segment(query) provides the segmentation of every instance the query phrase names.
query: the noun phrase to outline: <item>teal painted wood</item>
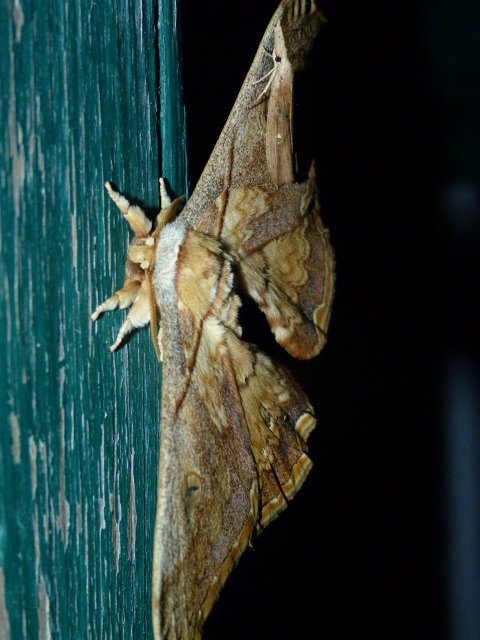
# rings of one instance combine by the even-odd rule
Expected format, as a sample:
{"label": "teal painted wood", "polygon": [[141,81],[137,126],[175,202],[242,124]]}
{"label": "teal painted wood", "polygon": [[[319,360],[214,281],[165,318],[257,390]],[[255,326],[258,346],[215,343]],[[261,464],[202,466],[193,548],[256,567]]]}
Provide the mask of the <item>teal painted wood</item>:
{"label": "teal painted wood", "polygon": [[[141,196],[148,205],[157,205],[159,165],[180,192],[185,190],[185,146],[179,78],[171,21],[175,16],[175,0],[163,0],[157,15],[156,4],[141,0],[113,0],[109,3],[55,0],[40,5],[34,0],[3,0],[0,15],[1,136],[0,141],[0,410],[1,414],[0,483],[0,639],[151,638],[150,609],[151,549],[155,508],[159,423],[160,367],[155,359],[147,330],[134,335],[127,346],[112,356],[108,351],[124,312],[105,315],[93,326],[88,314],[122,282],[128,227],[102,188],[105,180],[111,179],[126,192]],[[159,161],[159,118],[162,124],[164,162]],[[160,74],[164,83],[160,101],[158,88]],[[171,152],[171,144],[179,145],[180,152]],[[175,99],[169,99],[168,90],[175,90]]]}
{"label": "teal painted wood", "polygon": [[[168,178],[169,183],[176,195],[187,194],[188,185],[186,147],[186,116],[183,104],[181,71],[179,46],[181,41],[181,37],[178,12],[176,2],[172,0],[159,0],[159,65],[160,111],[161,115],[160,120],[162,147],[162,175]],[[162,27],[162,23],[169,25],[170,32]]]}

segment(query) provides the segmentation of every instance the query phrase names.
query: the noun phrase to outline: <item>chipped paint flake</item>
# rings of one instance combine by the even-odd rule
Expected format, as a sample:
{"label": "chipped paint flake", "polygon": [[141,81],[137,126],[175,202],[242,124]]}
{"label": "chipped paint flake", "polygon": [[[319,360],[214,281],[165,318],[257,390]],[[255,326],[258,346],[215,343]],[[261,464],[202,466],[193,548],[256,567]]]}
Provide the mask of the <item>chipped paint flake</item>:
{"label": "chipped paint flake", "polygon": [[130,485],[128,509],[128,548],[129,560],[135,559],[136,537],[137,518],[136,505],[136,492],[134,468],[134,451],[132,451],[130,458]]}
{"label": "chipped paint flake", "polygon": [[23,130],[20,123],[17,122],[16,101],[16,88],[14,74],[14,65],[11,60],[10,83],[9,116],[8,115],[9,138],[10,156],[12,163],[13,193],[13,201],[15,214],[17,218],[21,216],[21,210],[20,203],[21,199],[20,195],[25,181],[25,151],[23,139]]}
{"label": "chipped paint flake", "polygon": [[20,437],[21,433],[20,428],[20,424],[17,416],[14,412],[10,412],[8,416],[8,421],[10,426],[11,438],[11,448],[13,460],[15,464],[20,464],[21,458],[21,441]]}
{"label": "chipped paint flake", "polygon": [[13,7],[13,19],[15,27],[15,39],[18,43],[21,39],[22,31],[25,20],[23,9],[19,0],[14,0]]}
{"label": "chipped paint flake", "polygon": [[51,640],[52,636],[51,634],[50,609],[50,599],[48,594],[43,576],[41,576],[39,581],[37,613],[38,621],[38,640]]}
{"label": "chipped paint flake", "polygon": [[[65,450],[66,444],[66,428],[65,411],[63,406],[60,407],[59,432],[59,486],[58,501],[59,509],[57,525],[61,533],[61,538],[66,548],[68,545],[68,537],[70,521],[70,506],[66,494],[66,454]],[[59,371],[59,397],[62,398],[64,393],[65,379],[65,368],[61,367]]]}
{"label": "chipped paint flake", "polygon": [[38,478],[37,473],[37,456],[38,450],[34,438],[31,434],[29,437],[29,451],[30,469],[30,473],[32,493],[32,499],[35,500],[37,488],[37,482]]}
{"label": "chipped paint flake", "polygon": [[80,535],[83,530],[83,526],[82,509],[81,504],[77,503],[76,506],[76,548],[78,554],[80,547]]}
{"label": "chipped paint flake", "polygon": [[10,626],[9,615],[6,603],[5,590],[5,578],[3,568],[4,567],[0,566],[0,640],[10,640]]}

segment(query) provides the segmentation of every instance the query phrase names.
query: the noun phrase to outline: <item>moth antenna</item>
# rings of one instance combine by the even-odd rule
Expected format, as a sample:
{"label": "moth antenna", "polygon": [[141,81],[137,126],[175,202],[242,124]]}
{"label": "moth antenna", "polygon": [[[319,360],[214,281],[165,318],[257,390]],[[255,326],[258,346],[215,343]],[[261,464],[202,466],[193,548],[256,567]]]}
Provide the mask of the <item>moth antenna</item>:
{"label": "moth antenna", "polygon": [[257,103],[262,99],[264,95],[266,95],[275,77],[276,71],[277,71],[277,67],[275,64],[274,67],[260,80],[263,80],[270,76],[268,81],[266,85],[260,94]]}
{"label": "moth antenna", "polygon": [[[257,85],[265,80],[274,73],[274,72],[276,68],[274,65],[274,67],[260,78],[252,83],[253,85]],[[268,82],[267,87],[271,84],[271,83],[273,79],[272,77]],[[273,54],[268,54],[271,55]]]}
{"label": "moth antenna", "polygon": [[[268,56],[269,57],[273,57],[273,53],[267,49],[268,48],[264,45],[262,46],[263,50],[262,52],[263,54]],[[269,75],[270,72],[258,80],[252,83],[255,84],[260,83],[262,79]]]}
{"label": "moth antenna", "polygon": [[268,55],[272,59],[273,63],[273,67],[263,76],[257,80],[253,82],[254,85],[258,84],[268,79],[268,81],[253,106],[257,106],[261,102],[262,98],[266,95],[275,77],[276,72],[278,68],[278,63],[281,62],[281,58],[276,54],[274,49],[271,53],[264,47],[264,53]]}

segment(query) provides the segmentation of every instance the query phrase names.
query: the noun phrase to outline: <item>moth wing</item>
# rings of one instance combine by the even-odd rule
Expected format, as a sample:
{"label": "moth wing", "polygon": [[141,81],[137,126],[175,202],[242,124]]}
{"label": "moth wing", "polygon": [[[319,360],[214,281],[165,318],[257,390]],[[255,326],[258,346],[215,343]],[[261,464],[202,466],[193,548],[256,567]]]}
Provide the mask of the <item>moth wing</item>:
{"label": "moth wing", "polygon": [[309,358],[318,354],[325,342],[334,288],[334,261],[327,231],[321,221],[313,167],[306,182],[299,184],[294,183],[292,164],[292,89],[295,72],[303,66],[323,19],[313,0],[284,0],[272,18],[226,124],[198,183],[181,216],[196,229],[220,238],[235,261],[243,288],[253,297],[264,312],[278,342],[292,355],[299,358]]}
{"label": "moth wing", "polygon": [[224,191],[207,209],[201,223],[202,230],[219,237],[234,258],[241,286],[257,303],[264,313],[277,340],[290,354],[298,358],[310,358],[318,354],[325,343],[334,291],[334,258],[328,232],[323,225],[320,216],[314,169],[312,164],[308,180],[300,184],[285,185],[270,193],[256,187],[241,187]]}
{"label": "moth wing", "polygon": [[[325,20],[313,0],[283,0],[274,14],[267,28],[230,114],[198,182],[181,215],[191,226],[201,227],[210,204],[228,187],[256,186],[268,192],[275,191],[282,183],[293,182],[291,126],[292,98],[292,85],[294,75],[304,64],[320,27]],[[280,53],[283,59],[276,72],[273,53]]]}
{"label": "moth wing", "polygon": [[[156,638],[200,638],[201,627],[225,580],[257,528],[266,525],[282,510],[301,485],[311,466],[304,443],[315,423],[308,399],[288,372],[272,363],[265,355],[241,340],[237,316],[240,301],[232,291],[233,279],[230,261],[222,252],[218,241],[195,231],[174,223],[177,230],[177,250],[172,253],[160,237],[153,280],[164,321],[162,343],[164,356],[161,446],[158,484],[159,488],[154,549],[153,607]],[[163,264],[159,256],[165,250],[168,255],[177,255],[175,265]]]}
{"label": "moth wing", "polygon": [[[292,356],[303,359],[316,356],[325,344],[333,299],[335,271],[333,250],[330,243],[328,230],[323,226],[319,213],[320,208],[317,193],[313,164],[308,180],[302,184],[285,185],[274,193],[257,198],[257,206],[245,204],[246,214],[240,224],[224,227],[225,242],[230,246],[235,246],[240,256],[238,267],[243,287],[256,302],[265,315],[276,339]],[[249,200],[252,195],[251,191],[238,191],[235,195]],[[269,236],[260,231],[266,225],[271,227]]]}

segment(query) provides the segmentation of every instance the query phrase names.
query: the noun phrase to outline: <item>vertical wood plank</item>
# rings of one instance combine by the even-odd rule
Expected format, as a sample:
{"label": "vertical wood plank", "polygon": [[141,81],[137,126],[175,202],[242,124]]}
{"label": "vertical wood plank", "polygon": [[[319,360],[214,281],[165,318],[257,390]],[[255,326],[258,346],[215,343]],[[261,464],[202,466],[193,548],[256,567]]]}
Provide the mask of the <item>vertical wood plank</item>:
{"label": "vertical wood plank", "polygon": [[160,137],[162,141],[162,175],[168,178],[169,183],[176,195],[187,193],[188,180],[187,171],[186,144],[186,116],[183,104],[183,95],[180,59],[180,49],[181,38],[179,14],[176,0],[159,0],[159,73],[160,109]]}
{"label": "vertical wood plank", "polygon": [[[111,356],[108,350],[121,320],[121,314],[106,315],[93,326],[88,313],[122,282],[128,227],[104,193],[103,184],[107,178],[155,207],[158,203],[159,121],[163,115],[158,90],[159,78],[179,77],[176,55],[162,56],[162,37],[175,52],[174,31],[167,21],[175,15],[175,0],[162,0],[162,13],[153,1],[114,0],[110,3],[53,0],[40,6],[33,0],[3,0],[0,15],[1,136],[0,141],[0,410],[1,414],[0,483],[0,639],[150,637],[150,574],[153,521],[155,509],[159,419],[160,373],[146,332],[133,336],[128,347]],[[168,136],[164,126],[164,148],[183,138],[181,102],[162,96],[164,111],[176,136]],[[184,190],[185,164],[171,169],[176,189]],[[181,154],[169,153],[173,164],[184,157],[184,141]],[[179,80],[171,80],[178,97]]]}

